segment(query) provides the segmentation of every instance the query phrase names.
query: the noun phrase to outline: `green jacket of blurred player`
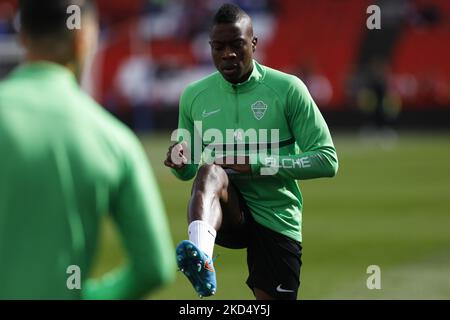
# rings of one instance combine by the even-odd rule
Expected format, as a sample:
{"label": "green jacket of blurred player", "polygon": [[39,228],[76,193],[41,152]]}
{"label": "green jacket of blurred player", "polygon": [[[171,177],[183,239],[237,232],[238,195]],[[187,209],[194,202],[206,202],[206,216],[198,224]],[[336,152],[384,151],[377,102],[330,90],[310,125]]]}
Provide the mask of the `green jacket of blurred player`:
{"label": "green jacket of blurred player", "polygon": [[[133,133],[111,116],[80,90],[74,75],[65,68],[56,64],[42,62],[23,65],[13,72],[0,86],[0,299],[47,299],[97,298],[108,299],[139,298],[153,288],[172,279],[175,268],[172,243],[159,191],[145,155],[139,142]],[[130,260],[126,266],[112,272],[98,281],[87,281],[98,244],[101,217],[109,213],[116,222]],[[76,280],[69,278],[74,274],[70,266],[77,266],[81,272],[81,291],[69,285]]]}

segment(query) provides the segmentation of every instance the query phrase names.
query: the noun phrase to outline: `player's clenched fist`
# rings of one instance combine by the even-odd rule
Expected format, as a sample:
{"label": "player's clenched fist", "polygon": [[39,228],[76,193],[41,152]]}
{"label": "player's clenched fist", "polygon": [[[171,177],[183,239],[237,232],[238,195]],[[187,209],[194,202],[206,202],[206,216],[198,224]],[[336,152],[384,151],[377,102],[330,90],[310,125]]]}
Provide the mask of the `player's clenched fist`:
{"label": "player's clenched fist", "polygon": [[170,146],[166,155],[166,159],[164,162],[165,166],[178,170],[184,167],[187,163],[187,157],[185,156],[187,153],[187,145],[184,141],[180,143],[176,143]]}

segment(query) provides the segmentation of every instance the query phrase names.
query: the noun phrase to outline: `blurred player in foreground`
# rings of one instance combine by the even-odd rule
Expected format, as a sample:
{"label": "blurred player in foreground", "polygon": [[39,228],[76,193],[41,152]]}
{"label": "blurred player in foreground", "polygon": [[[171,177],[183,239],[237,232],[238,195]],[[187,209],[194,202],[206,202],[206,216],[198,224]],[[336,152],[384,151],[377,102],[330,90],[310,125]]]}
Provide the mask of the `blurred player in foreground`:
{"label": "blurred player in foreground", "polygon": [[[338,166],[337,155],[326,123],[304,84],[296,77],[269,68],[259,64],[253,58],[257,43],[250,17],[237,6],[226,4],[221,7],[215,15],[210,36],[210,42],[213,61],[218,71],[186,88],[180,100],[179,123],[179,139],[184,141],[170,146],[165,163],[181,180],[188,180],[196,176],[188,209],[189,239],[181,242],[177,248],[177,262],[180,269],[188,278],[200,296],[208,296],[214,294],[217,288],[212,256],[215,243],[228,248],[247,248],[247,259],[249,275],[247,283],[257,299],[296,299],[300,284],[302,199],[296,180],[335,176]],[[276,130],[278,135],[277,145],[266,158],[255,151],[255,141],[248,143],[245,132],[252,131],[258,134],[258,145],[269,138],[262,136],[262,132]],[[204,154],[199,162],[195,150],[195,136],[200,136],[203,152],[214,144],[214,151],[235,150],[225,155],[205,164]],[[228,139],[230,129],[234,131],[233,141],[226,140],[226,146],[217,142],[217,132]],[[199,131],[200,124],[203,132],[214,128],[215,142]]]}
{"label": "blurred player in foreground", "polygon": [[[0,299],[137,299],[173,279],[175,271],[172,243],[160,194],[144,151],[135,135],[111,116],[79,89],[78,83],[84,63],[98,41],[98,29],[96,12],[91,0],[24,0],[20,2],[21,39],[26,51],[26,62],[17,68],[0,86]],[[88,279],[99,240],[100,223],[103,216],[109,213],[116,222],[130,262],[99,279]],[[77,5],[81,13],[81,29],[69,30],[67,8],[71,5]],[[69,277],[75,276],[76,269],[81,277],[81,288],[70,285]]]}

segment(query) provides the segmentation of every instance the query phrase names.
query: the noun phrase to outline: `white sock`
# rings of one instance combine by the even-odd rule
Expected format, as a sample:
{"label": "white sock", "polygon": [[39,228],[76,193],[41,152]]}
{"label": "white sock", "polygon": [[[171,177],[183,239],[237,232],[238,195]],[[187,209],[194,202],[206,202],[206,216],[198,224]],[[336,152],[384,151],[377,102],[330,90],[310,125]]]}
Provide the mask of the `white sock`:
{"label": "white sock", "polygon": [[195,220],[190,223],[188,228],[189,240],[195,244],[196,246],[211,258],[213,253],[213,250],[215,242],[216,234],[216,230],[210,225],[204,221],[200,220]]}

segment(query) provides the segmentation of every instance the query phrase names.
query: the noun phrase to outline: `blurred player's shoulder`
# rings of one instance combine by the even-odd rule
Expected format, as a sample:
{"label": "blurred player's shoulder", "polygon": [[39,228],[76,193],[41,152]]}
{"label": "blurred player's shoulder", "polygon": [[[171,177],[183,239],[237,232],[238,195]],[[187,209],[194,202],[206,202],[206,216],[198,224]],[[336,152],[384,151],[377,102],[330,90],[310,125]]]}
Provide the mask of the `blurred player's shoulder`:
{"label": "blurred player's shoulder", "polygon": [[[80,89],[74,76],[61,66],[44,63],[46,64],[26,65],[20,66],[0,82],[0,124],[15,121],[19,123],[33,122],[33,127],[49,134],[56,133],[66,141],[72,141],[71,146],[75,149],[82,149],[88,140],[90,145],[102,146],[103,151],[109,150],[109,154],[122,158],[136,149],[137,139],[132,131],[112,115],[87,94]],[[50,126],[52,130],[44,130]]]}
{"label": "blurred player's shoulder", "polygon": [[130,128],[116,118],[90,96],[86,93],[80,90],[80,98],[83,102],[82,105],[84,115],[83,118],[86,123],[86,128],[92,132],[93,136],[104,141],[115,153],[119,153],[125,156],[129,152],[133,152],[140,144],[136,135]]}
{"label": "blurred player's shoulder", "polygon": [[[0,80],[0,102],[0,106],[3,105],[1,102],[7,101],[6,99],[11,97],[18,96],[23,96],[23,94],[18,94],[22,91],[20,86],[23,82],[23,79],[18,79],[14,77],[13,78],[11,74],[6,77],[5,78]],[[12,74],[14,73],[13,71]]]}

